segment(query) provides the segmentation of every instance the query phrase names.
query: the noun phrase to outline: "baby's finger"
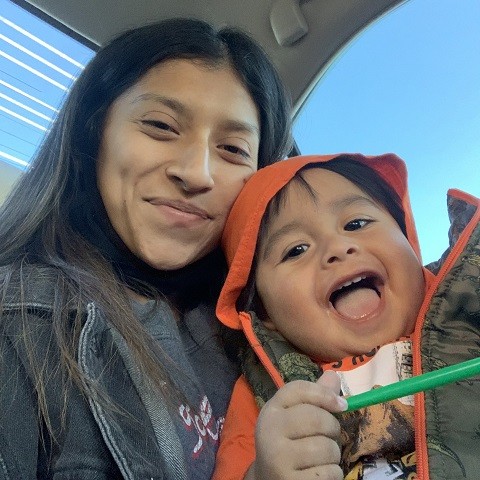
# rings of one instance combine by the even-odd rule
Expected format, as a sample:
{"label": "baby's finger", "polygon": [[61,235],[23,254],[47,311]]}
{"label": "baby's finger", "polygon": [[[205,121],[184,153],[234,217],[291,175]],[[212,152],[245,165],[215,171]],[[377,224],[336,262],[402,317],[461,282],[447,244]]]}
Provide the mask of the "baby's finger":
{"label": "baby's finger", "polygon": [[324,465],[313,467],[300,471],[296,472],[295,477],[288,480],[323,480],[344,480],[344,475],[342,470],[338,464],[330,464],[328,465]]}
{"label": "baby's finger", "polygon": [[322,375],[317,381],[317,383],[331,389],[333,391],[338,394],[340,392],[341,384],[339,375],[333,371],[325,371]]}
{"label": "baby's finger", "polygon": [[277,406],[286,409],[299,404],[308,404],[317,406],[325,409],[331,412],[338,412],[346,410],[347,406],[346,400],[338,395],[332,388],[323,384],[324,381],[331,382],[328,378],[322,382],[320,381],[316,383],[304,381],[294,381],[289,383],[282,387],[268,403],[272,402]]}
{"label": "baby's finger", "polygon": [[319,466],[323,466],[331,464],[339,465],[341,457],[341,451],[339,445],[332,439],[322,436],[315,436],[296,440],[290,443],[291,456],[292,460],[292,468],[295,470],[305,470]]}
{"label": "baby's finger", "polygon": [[286,438],[293,440],[309,437],[320,436],[327,437],[336,441],[340,438],[340,426],[336,417],[326,410],[313,405],[305,404],[301,404],[288,408],[288,414],[283,417],[282,431]]}

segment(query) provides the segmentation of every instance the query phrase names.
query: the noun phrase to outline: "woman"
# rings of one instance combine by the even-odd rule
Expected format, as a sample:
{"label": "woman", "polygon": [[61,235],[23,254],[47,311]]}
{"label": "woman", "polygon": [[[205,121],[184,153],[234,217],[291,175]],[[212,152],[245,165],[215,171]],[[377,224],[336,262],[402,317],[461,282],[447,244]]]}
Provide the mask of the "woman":
{"label": "woman", "polygon": [[229,209],[244,183],[256,169],[283,157],[289,145],[289,103],[276,73],[264,53],[246,34],[230,29],[216,31],[204,22],[179,18],[127,31],[100,51],[79,77],[38,154],[0,211],[0,354],[0,479],[48,478],[65,479],[211,478],[219,433],[237,371],[225,352],[213,308],[225,270],[218,243]]}

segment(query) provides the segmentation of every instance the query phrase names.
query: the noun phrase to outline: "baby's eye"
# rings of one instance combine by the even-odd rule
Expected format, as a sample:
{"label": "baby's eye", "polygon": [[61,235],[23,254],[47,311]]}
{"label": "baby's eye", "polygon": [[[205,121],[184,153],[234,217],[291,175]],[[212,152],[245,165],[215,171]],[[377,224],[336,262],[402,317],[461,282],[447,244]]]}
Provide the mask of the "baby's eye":
{"label": "baby's eye", "polygon": [[285,254],[282,259],[282,261],[285,261],[295,257],[297,257],[301,255],[305,252],[307,251],[309,246],[306,244],[298,244],[300,245],[295,245],[294,247],[289,249]]}
{"label": "baby's eye", "polygon": [[367,225],[373,222],[373,220],[369,219],[354,219],[346,224],[344,228],[347,231],[354,231],[363,228]]}

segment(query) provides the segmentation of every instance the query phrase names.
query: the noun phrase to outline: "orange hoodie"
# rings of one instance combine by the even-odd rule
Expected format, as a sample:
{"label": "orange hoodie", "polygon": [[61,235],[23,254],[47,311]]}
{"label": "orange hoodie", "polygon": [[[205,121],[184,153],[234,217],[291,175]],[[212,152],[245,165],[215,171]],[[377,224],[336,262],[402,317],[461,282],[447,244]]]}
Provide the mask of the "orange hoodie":
{"label": "orange hoodie", "polygon": [[[310,163],[327,162],[340,154],[321,156],[303,156],[282,161],[258,171],[247,183],[233,206],[225,227],[222,243],[230,269],[217,304],[217,315],[221,322],[232,329],[243,330],[252,348],[277,387],[281,387],[284,383],[282,376],[255,335],[252,325],[252,319],[248,313],[237,311],[236,302],[247,282],[252,265],[260,223],[269,202],[282,187],[288,183],[298,170]],[[254,436],[255,422],[259,411],[247,380],[242,376],[235,387],[222,435],[214,480],[242,479],[255,456]],[[414,375],[436,368],[430,364],[425,368],[426,353],[421,349],[424,321],[431,309],[433,296],[471,238],[480,217],[479,200],[462,192],[452,190],[448,193],[457,198],[457,204],[468,205],[467,214],[461,215],[461,227],[452,228],[453,235],[451,251],[436,276],[428,270],[424,269],[428,289],[425,301],[420,312],[414,336]],[[407,174],[404,162],[395,155],[366,156],[358,154],[349,154],[350,158],[366,164],[378,172],[383,179],[393,187],[400,197],[405,215],[407,238],[420,260],[420,251],[407,188]],[[429,476],[429,451],[427,451],[427,429],[425,415],[425,400],[423,392],[415,397],[415,421],[418,478],[454,478]],[[466,359],[461,354],[458,361]],[[480,423],[480,407],[478,407],[479,419]],[[480,310],[477,304],[476,313]]]}

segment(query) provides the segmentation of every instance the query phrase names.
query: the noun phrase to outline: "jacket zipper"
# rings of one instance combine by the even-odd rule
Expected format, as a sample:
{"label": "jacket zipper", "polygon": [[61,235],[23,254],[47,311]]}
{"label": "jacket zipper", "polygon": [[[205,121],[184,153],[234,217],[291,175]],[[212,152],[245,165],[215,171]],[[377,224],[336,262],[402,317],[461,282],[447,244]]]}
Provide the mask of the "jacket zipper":
{"label": "jacket zipper", "polygon": [[250,315],[245,312],[240,312],[239,316],[244,334],[247,338],[250,345],[255,352],[260,361],[270,376],[277,388],[279,388],[285,385],[285,383],[281,375],[265,351],[258,339],[254,331]]}

